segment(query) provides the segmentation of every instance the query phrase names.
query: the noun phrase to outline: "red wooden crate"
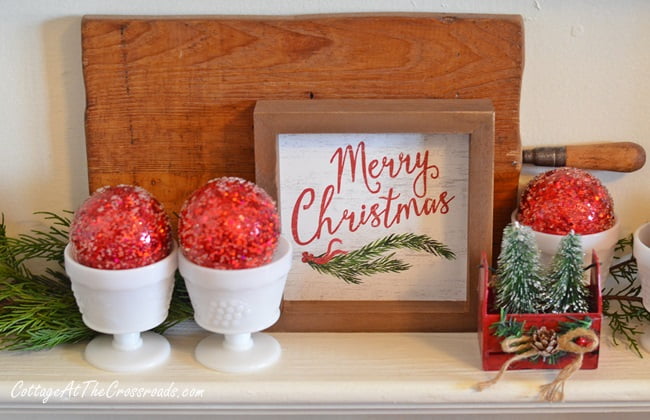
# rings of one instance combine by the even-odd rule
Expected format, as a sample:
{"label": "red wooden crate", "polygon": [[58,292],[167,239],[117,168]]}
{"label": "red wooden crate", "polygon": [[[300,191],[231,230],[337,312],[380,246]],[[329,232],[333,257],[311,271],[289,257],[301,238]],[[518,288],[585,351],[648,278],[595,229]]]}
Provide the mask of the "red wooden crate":
{"label": "red wooden crate", "polygon": [[[482,361],[483,370],[499,370],[506,361],[513,357],[514,353],[506,353],[501,350],[501,343],[504,338],[493,335],[494,329],[490,327],[501,319],[499,312],[494,306],[494,290],[489,286],[490,272],[486,255],[483,253],[479,274],[479,309],[478,332]],[[540,314],[508,314],[506,318],[524,322],[526,328],[544,326],[548,329],[556,329],[561,322],[570,322],[588,317],[592,319],[591,328],[600,339],[602,319],[602,303],[600,273],[600,267],[597,256],[594,251],[592,260],[594,264],[590,271],[590,313]],[[576,356],[569,354],[560,358],[556,364],[550,364],[540,359],[535,361],[527,360],[517,361],[510,366],[509,370],[530,369],[560,369],[569,364]],[[599,348],[585,355],[581,369],[593,369],[598,368]]]}

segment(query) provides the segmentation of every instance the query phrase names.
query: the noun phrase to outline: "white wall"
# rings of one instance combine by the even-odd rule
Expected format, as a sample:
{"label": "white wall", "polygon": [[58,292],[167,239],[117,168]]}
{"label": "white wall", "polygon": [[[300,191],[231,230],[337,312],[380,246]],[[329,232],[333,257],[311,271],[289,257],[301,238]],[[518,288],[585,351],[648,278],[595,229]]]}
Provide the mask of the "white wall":
{"label": "white wall", "polygon": [[[521,131],[523,147],[546,145],[631,140],[650,148],[650,0],[573,0],[491,0],[434,1],[430,0],[291,0],[275,1],[253,0],[228,1],[202,0],[89,0],[27,1],[0,0],[0,207],[12,234],[31,228],[38,217],[31,215],[34,211],[75,209],[88,195],[83,127],[84,93],[80,59],[80,19],[83,14],[291,14],[381,11],[503,13],[524,15],[526,39],[526,61],[521,104]],[[650,218],[649,165],[633,174],[597,173],[612,193],[626,234]]]}

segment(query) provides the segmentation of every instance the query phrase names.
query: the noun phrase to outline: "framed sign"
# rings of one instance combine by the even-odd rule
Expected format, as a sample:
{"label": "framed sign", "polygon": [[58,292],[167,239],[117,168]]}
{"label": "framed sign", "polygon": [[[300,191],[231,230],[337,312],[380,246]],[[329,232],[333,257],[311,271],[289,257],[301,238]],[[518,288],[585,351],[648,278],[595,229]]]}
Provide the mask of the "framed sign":
{"label": "framed sign", "polygon": [[493,155],[494,145],[494,113],[489,100],[324,100],[258,101],[254,113],[256,182],[277,200],[282,224],[282,233],[294,246],[293,265],[286,284],[281,318],[274,329],[291,331],[475,331],[477,319],[477,282],[481,251],[490,252],[492,248]]}

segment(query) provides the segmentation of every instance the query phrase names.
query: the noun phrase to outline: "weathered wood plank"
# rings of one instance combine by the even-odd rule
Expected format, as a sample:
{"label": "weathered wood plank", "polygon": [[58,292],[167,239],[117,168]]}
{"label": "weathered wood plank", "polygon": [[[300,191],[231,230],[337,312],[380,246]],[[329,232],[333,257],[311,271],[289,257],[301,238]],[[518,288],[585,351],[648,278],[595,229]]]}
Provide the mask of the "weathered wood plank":
{"label": "weathered wood plank", "polygon": [[502,229],[514,207],[520,168],[519,107],[523,61],[523,25],[520,16],[412,14],[363,14],[278,17],[236,16],[167,17],[85,16],[82,26],[83,69],[87,97],[86,132],[90,190],[122,182],[141,185],[161,200],[170,213],[178,211],[186,196],[212,177],[228,175],[254,180],[253,109],[257,100],[268,99],[406,98],[491,99],[495,110],[494,244],[498,247]]}

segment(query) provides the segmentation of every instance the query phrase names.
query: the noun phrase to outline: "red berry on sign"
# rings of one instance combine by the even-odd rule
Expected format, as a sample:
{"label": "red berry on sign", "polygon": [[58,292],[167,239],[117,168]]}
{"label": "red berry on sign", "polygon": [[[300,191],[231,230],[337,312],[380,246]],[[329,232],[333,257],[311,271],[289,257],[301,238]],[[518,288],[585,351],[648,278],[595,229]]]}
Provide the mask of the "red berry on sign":
{"label": "red berry on sign", "polygon": [[579,337],[574,340],[574,342],[577,344],[582,347],[586,347],[590,345],[591,344],[591,340],[585,337]]}
{"label": "red berry on sign", "polygon": [[520,199],[518,215],[519,221],[523,224],[531,227],[535,231],[552,234],[564,235],[573,230],[576,234],[588,234],[597,233],[612,228],[615,223],[613,201],[607,190],[597,178],[583,170],[568,167],[555,169],[537,176],[527,185]]}
{"label": "red berry on sign", "polygon": [[172,248],[171,225],[162,205],[143,188],[127,185],[119,185],[114,187],[102,187],[90,196],[76,212],[70,228],[70,239],[77,262],[88,267],[113,270],[137,268],[154,263],[168,256]]}
{"label": "red berry on sign", "polygon": [[276,205],[270,196],[262,189],[253,183],[239,178],[225,177],[211,180],[192,194],[186,201],[181,209],[179,223],[179,239],[184,256],[193,263],[205,267],[223,269],[240,269],[256,267],[270,262],[278,241],[280,226]]}

